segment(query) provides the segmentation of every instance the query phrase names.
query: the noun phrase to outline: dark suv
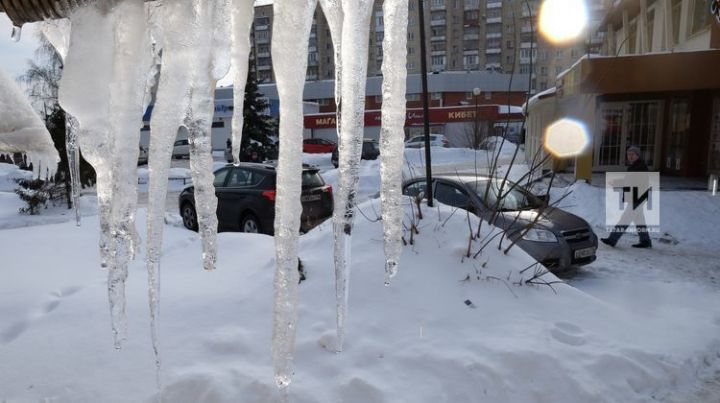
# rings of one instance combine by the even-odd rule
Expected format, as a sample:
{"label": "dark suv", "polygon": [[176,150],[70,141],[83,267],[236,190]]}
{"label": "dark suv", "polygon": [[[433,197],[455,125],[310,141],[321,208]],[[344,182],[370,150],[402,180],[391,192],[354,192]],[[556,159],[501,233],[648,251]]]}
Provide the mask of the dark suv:
{"label": "dark suv", "polygon": [[[454,174],[433,176],[433,198],[444,204],[467,210],[486,221],[490,220],[496,209],[497,213],[494,225],[505,231],[510,240],[514,240],[519,247],[551,271],[560,271],[569,267],[583,265],[593,262],[596,258],[598,239],[587,222],[581,218],[558,208],[548,207],[546,202],[533,195],[522,187],[509,181],[502,187],[502,179],[473,175]],[[426,188],[426,179],[421,177],[406,181],[403,187],[403,194],[413,196],[424,193]],[[503,197],[497,201],[501,188]]]}
{"label": "dark suv", "polygon": [[[276,171],[274,165],[262,163],[242,163],[237,166],[230,164],[215,171],[215,192],[218,200],[217,213],[219,231],[235,231],[273,235],[274,228],[276,185]],[[302,189],[301,200],[303,209],[301,217],[301,231],[307,231],[331,216],[333,211],[333,203],[332,188],[326,184],[315,167],[304,165],[302,172]],[[179,209],[185,227],[196,231],[198,227],[194,196],[194,186],[183,190],[179,196]]]}
{"label": "dark suv", "polygon": [[[364,139],[363,141],[361,159],[369,160],[373,160],[377,159],[380,154],[379,144],[376,140],[372,139]],[[339,165],[339,154],[337,146],[332,153],[331,158],[331,162],[337,169]]]}

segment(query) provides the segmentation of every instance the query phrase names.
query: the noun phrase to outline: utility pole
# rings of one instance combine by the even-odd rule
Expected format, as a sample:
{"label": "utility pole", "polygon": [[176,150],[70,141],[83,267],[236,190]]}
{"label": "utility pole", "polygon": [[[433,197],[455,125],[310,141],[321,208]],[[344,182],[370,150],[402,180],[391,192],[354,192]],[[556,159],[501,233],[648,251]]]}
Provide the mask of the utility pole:
{"label": "utility pole", "polygon": [[422,94],[425,143],[426,184],[426,197],[428,206],[433,208],[432,170],[431,165],[431,158],[429,120],[429,113],[427,81],[426,41],[424,11],[424,0],[418,0],[419,23],[420,37],[421,69]]}

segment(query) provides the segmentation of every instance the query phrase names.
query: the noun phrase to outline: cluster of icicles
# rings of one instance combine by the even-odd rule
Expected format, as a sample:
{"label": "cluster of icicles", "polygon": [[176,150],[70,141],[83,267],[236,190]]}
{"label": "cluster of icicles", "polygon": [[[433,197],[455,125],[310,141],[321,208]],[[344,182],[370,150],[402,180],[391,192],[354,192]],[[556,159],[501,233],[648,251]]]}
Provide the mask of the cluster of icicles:
{"label": "cluster of icicles", "polygon": [[[142,115],[154,96],[149,155],[149,197],[146,248],[153,347],[159,367],[157,332],[161,256],[165,203],[172,148],[179,128],[184,127],[189,132],[190,161],[202,248],[204,270],[213,270],[216,262],[217,201],[214,193],[211,148],[211,131],[216,83],[232,69],[234,75],[233,156],[238,157],[242,134],[244,89],[246,82],[254,7],[254,0],[164,0],[145,3],[141,0],[98,0],[73,11],[67,20],[43,22],[43,31],[65,60],[59,95],[60,103],[68,114],[68,152],[73,171],[73,194],[77,201],[77,180],[78,146],[97,172],[101,258],[108,271],[108,289],[115,347],[120,348],[126,335],[125,283],[128,273],[128,263],[137,255],[140,239],[134,223],[137,197],[136,164]],[[286,393],[293,376],[293,358],[297,315],[298,257],[298,229],[300,225],[303,115],[302,104],[306,69],[309,35],[318,0],[275,0],[272,57],[280,104],[279,150],[275,229],[276,262],[272,348],[275,382]],[[319,0],[330,28],[335,54],[340,168],[338,188],[335,193],[334,230],[334,259],[336,280],[338,352],[342,350],[347,309],[354,201],[357,190],[362,139],[369,28],[374,0]],[[383,89],[381,142],[382,214],[386,260],[386,283],[395,275],[401,251],[401,172],[403,161],[403,128],[405,119],[406,41],[408,0],[384,0]]]}

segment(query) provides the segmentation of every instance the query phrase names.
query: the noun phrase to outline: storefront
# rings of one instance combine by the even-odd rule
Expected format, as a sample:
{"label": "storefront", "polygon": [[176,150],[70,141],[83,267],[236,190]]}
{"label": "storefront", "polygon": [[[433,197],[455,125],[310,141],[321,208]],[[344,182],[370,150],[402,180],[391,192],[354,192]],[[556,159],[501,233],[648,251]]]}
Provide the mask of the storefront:
{"label": "storefront", "polygon": [[[429,118],[432,133],[443,134],[447,137],[451,147],[468,147],[472,141],[472,136],[478,131],[486,135],[496,134],[495,126],[509,121],[512,128],[514,123],[522,120],[522,109],[516,106],[494,105],[478,105],[480,106],[437,107],[429,109]],[[336,117],[335,113],[306,114],[304,118],[305,137],[322,138],[337,141],[336,122]],[[406,137],[423,134],[423,109],[407,109],[406,113],[405,132]],[[368,138],[379,139],[381,124],[381,110],[367,110],[364,116],[364,137]]]}
{"label": "storefront", "polygon": [[[720,64],[720,50],[605,57],[583,58],[557,79],[557,88],[550,101],[554,106],[552,115],[573,117],[584,122],[592,138],[590,149],[576,160],[576,177],[589,180],[592,172],[625,170],[625,150],[632,145],[640,148],[649,167],[666,175],[693,177],[703,177],[720,174],[720,75],[718,71]],[[535,133],[541,131],[529,121],[529,131]],[[536,107],[530,103],[528,113],[531,118]]]}

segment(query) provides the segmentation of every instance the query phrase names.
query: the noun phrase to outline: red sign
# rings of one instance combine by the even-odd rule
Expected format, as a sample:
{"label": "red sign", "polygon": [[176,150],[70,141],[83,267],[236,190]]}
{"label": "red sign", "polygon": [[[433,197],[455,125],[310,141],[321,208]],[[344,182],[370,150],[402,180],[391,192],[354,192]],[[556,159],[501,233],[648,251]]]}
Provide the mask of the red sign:
{"label": "red sign", "polygon": [[[471,122],[476,120],[476,112],[478,115],[477,119],[484,121],[492,121],[509,118],[514,119],[522,119],[521,113],[512,113],[508,114],[499,112],[500,105],[480,105],[476,108],[475,106],[443,107],[430,108],[429,113],[429,119],[431,124],[438,124],[462,122]],[[332,112],[330,113],[312,114],[304,116],[304,127],[308,129],[336,128],[336,114]],[[423,125],[423,109],[407,109],[405,126]],[[381,126],[381,110],[370,110],[365,112],[364,121],[365,126]]]}

